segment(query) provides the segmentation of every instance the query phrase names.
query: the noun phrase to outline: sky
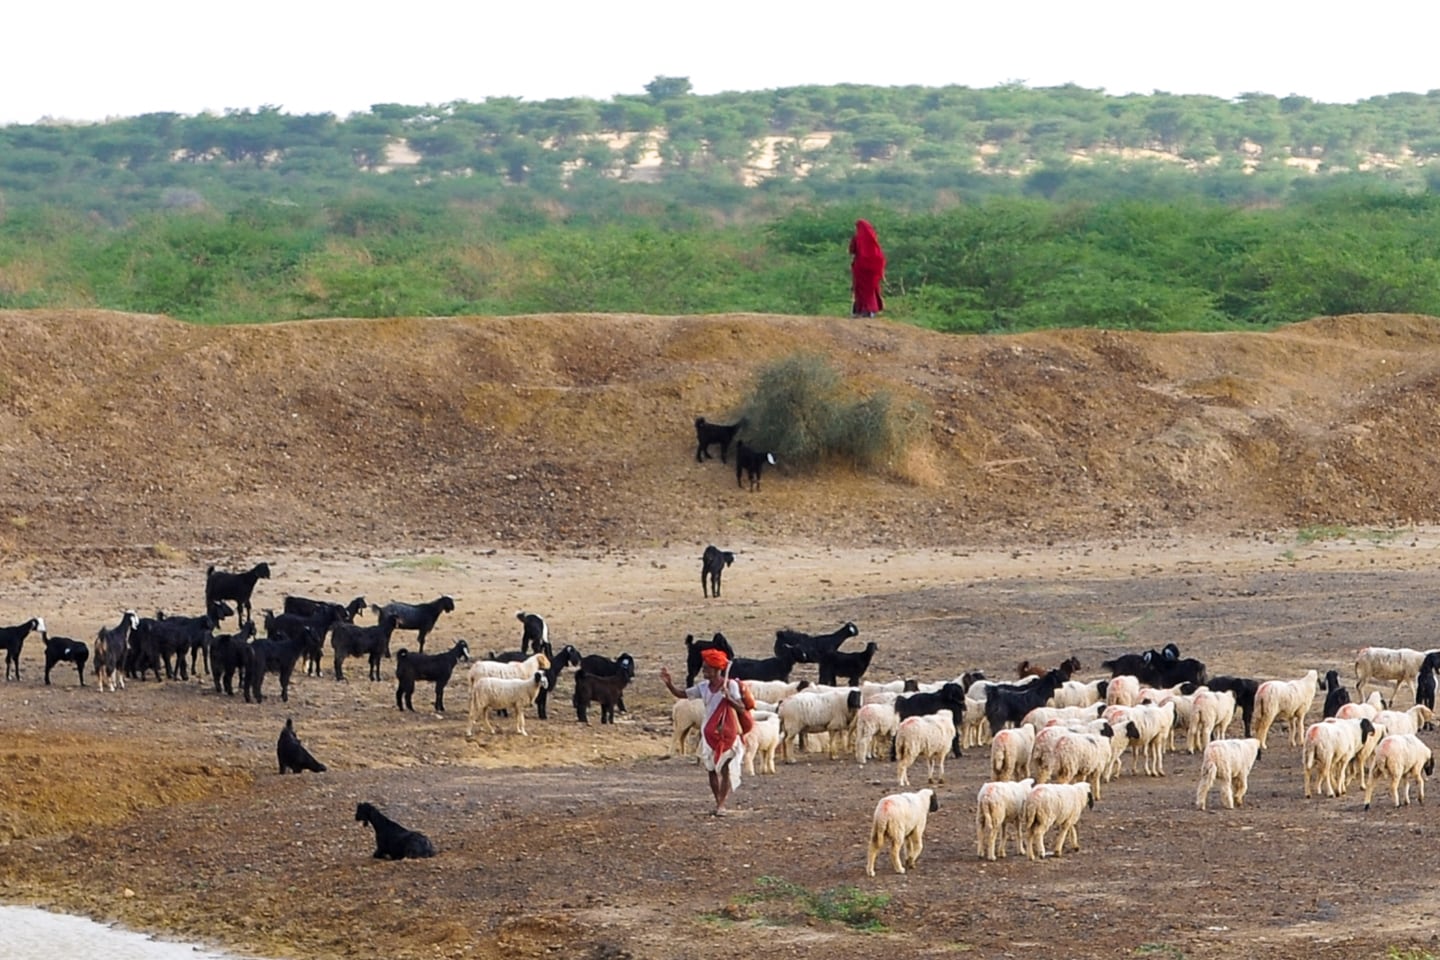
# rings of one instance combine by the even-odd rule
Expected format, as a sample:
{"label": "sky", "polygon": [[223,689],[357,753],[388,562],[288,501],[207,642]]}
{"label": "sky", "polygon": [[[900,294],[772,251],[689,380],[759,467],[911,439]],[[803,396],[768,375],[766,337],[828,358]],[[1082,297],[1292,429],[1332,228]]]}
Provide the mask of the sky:
{"label": "sky", "polygon": [[252,0],[231,4],[138,0],[127,2],[21,2],[5,12],[6,50],[0,61],[0,124],[60,120],[91,121],[156,112],[193,114],[274,106],[289,114],[362,112],[378,102],[422,105],[509,95],[529,100],[640,94],[655,76],[688,77],[696,94],[837,83],[988,87],[1014,82],[1037,88],[1071,83],[1112,94],[1208,94],[1229,99],[1248,92],[1303,96],[1326,103],[1350,103],[1373,96],[1440,88],[1440,60],[1433,48],[1440,16],[1437,0],[1400,0],[1370,8],[1333,7],[1290,0],[1220,0],[1184,4],[1160,0],[1014,0],[981,4],[968,0],[910,0],[716,4],[684,0],[631,5],[584,0],[488,0],[467,4],[413,0],[385,5],[327,0]]}

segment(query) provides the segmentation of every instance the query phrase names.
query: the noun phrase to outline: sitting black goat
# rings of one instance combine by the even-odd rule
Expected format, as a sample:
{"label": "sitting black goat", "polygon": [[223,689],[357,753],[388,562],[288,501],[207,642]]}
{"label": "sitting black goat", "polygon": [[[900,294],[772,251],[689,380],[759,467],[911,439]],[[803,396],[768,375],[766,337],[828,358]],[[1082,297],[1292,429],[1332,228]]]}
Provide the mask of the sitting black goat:
{"label": "sitting black goat", "polygon": [[436,856],[436,851],[430,840],[422,833],[405,828],[387,817],[369,802],[362,802],[357,805],[355,818],[357,822],[367,823],[374,829],[376,837],[376,848],[373,858],[399,860],[410,858],[423,858]]}
{"label": "sitting black goat", "polygon": [[413,654],[403,648],[397,653],[395,671],[397,682],[396,701],[398,709],[413,711],[412,698],[416,681],[433,681],[435,685],[435,712],[444,713],[443,694],[457,664],[460,660],[469,661],[468,645],[461,639],[447,652],[433,655]]}
{"label": "sitting black goat", "polygon": [[280,733],[277,743],[277,757],[281,776],[291,771],[299,775],[302,771],[325,772],[327,767],[315,759],[303,745],[294,731],[292,720],[288,718]]}
{"label": "sitting black goat", "polygon": [[735,557],[734,552],[721,550],[713,545],[707,545],[701,556],[701,571],[702,593],[705,597],[720,597],[721,581],[724,568],[733,564]]}
{"label": "sitting black goat", "polygon": [[71,662],[76,666],[80,685],[84,686],[84,669],[89,657],[89,648],[85,643],[64,637],[47,637],[45,639],[45,662],[44,681],[47,686],[51,684],[50,674],[53,667],[61,662]]}
{"label": "sitting black goat", "polygon": [[704,417],[697,417],[694,423],[697,437],[696,461],[701,463],[705,459],[712,459],[708,447],[719,444],[722,464],[727,463],[727,453],[729,446],[738,432],[748,425],[748,419],[743,417],[735,424],[713,424],[706,421]]}

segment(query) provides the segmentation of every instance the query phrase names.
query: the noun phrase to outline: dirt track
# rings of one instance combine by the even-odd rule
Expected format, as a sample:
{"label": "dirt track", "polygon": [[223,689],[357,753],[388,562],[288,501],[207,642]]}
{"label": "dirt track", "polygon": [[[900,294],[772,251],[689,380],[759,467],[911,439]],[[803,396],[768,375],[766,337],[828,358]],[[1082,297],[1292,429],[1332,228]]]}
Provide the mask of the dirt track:
{"label": "dirt track", "polygon": [[[39,643],[26,643],[23,680],[0,687],[6,775],[0,803],[0,894],[278,957],[673,956],[706,950],[843,957],[1024,952],[1072,956],[1383,956],[1388,946],[1434,949],[1436,910],[1404,864],[1433,818],[1426,808],[1302,798],[1298,750],[1272,742],[1243,811],[1193,809],[1196,757],[1170,756],[1165,779],[1122,776],[1081,823],[1082,853],[1043,863],[979,864],[973,850],[973,792],[986,777],[983,750],[954,763],[917,872],[864,878],[864,833],[876,798],[893,789],[894,769],[810,756],[742,785],[733,818],[712,820],[701,771],[667,754],[669,701],[653,675],[662,662],[679,667],[681,638],[724,631],[743,652],[759,655],[782,625],[822,631],[852,619],[879,645],[878,675],[936,677],[1079,654],[1089,678],[1104,657],[1174,641],[1217,671],[1265,677],[1347,666],[1359,645],[1432,646],[1436,530],[1402,522],[1434,520],[1434,322],[1412,318],[1319,322],[1271,339],[1082,335],[951,341],[887,327],[759,318],[545,318],[505,323],[504,355],[539,361],[546,385],[508,385],[488,323],[458,321],[313,324],[201,332],[160,321],[1,315],[0,367],[9,484],[0,488],[0,623],[44,615],[51,633],[86,639],[125,608],[194,607],[207,563],[271,562],[256,606],[277,606],[283,594],[418,600],[449,592],[458,602],[426,649],[465,638],[478,653],[515,645],[518,608],[544,612],[557,641],[641,662],[629,715],[611,729],[575,725],[564,680],[550,720],[466,742],[457,688],[447,717],[398,714],[388,682],[299,679],[290,703],[233,703],[195,682],[137,683],[112,696],[77,687],[67,666],[44,688]],[[720,466],[697,466],[683,425],[656,433],[653,424],[733,405],[755,358],[824,336],[841,364],[923,393],[937,411],[931,460],[904,484],[835,473],[812,479],[778,473],[756,497],[736,491]],[[367,799],[436,840],[436,860],[391,865],[370,860],[371,836],[351,815]],[[800,898],[849,889],[891,897],[877,913],[886,933],[860,932]],[[273,774],[274,737],[287,715],[330,773],[286,779]],[[741,552],[718,602],[696,597],[699,548],[712,541]],[[1321,520],[1349,525],[1350,535],[1310,543],[1292,528]],[[192,415],[239,391],[246,400],[196,427]],[[433,341],[426,379],[399,360]],[[64,373],[112,358],[97,380]],[[403,437],[420,432],[420,452],[400,456]],[[128,368],[129,390],[102,386]]]}

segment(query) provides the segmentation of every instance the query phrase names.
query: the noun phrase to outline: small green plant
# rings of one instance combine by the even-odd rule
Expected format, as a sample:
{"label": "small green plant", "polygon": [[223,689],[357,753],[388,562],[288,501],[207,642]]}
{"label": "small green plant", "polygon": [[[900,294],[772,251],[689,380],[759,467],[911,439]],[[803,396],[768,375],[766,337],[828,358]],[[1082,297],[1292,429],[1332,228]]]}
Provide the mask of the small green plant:
{"label": "small green plant", "polygon": [[1160,957],[1167,957],[1176,960],[1183,960],[1185,955],[1183,951],[1174,946],[1166,944],[1147,943],[1139,946],[1134,950],[1135,956]]}
{"label": "small green plant", "polygon": [[1320,541],[1343,539],[1351,536],[1351,531],[1343,525],[1328,524],[1330,525],[1314,525],[1301,528],[1297,531],[1296,538],[1301,545],[1306,545]]}
{"label": "small green plant", "polygon": [[1386,960],[1437,960],[1436,955],[1423,949],[1411,947],[1403,948],[1389,946],[1386,952]]}
{"label": "small green plant", "polygon": [[[853,929],[869,932],[881,932],[886,930],[880,915],[891,900],[888,894],[867,892],[852,886],[838,886],[814,892],[785,878],[762,876],[756,879],[757,892],[736,896],[735,903],[738,907],[763,903],[778,908],[780,913],[792,912],[804,917],[845,924]],[[769,915],[756,918],[768,923],[782,922],[776,916]],[[727,917],[739,913],[735,905],[723,912]]]}
{"label": "small green plant", "polygon": [[413,571],[443,571],[455,568],[456,564],[448,559],[438,556],[429,555],[425,556],[401,558],[389,561],[384,564],[386,569],[393,569]]}

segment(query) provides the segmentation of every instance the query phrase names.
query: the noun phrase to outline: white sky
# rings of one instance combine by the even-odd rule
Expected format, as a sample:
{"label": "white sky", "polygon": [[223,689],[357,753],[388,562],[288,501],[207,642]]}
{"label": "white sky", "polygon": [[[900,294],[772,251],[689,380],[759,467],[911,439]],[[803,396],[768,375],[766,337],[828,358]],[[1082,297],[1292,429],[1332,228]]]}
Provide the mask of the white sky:
{"label": "white sky", "polygon": [[1013,80],[1034,87],[1073,83],[1112,94],[1165,92],[1233,97],[1244,92],[1300,94],[1321,102],[1346,103],[1382,94],[1440,88],[1440,58],[1435,51],[1440,1],[1409,0],[1359,7],[1277,0],[1211,0],[1201,3],[1166,0],[897,0],[863,5],[849,1],[719,4],[683,0],[630,5],[589,0],[484,0],[468,3],[410,0],[384,5],[358,0],[248,0],[244,2],[25,0],[5,12],[6,49],[0,59],[0,123],[32,123],[44,118],[91,120],[161,111],[189,114],[275,105],[292,114],[365,111],[374,103],[432,104],[510,95],[532,100],[639,93],[657,75],[689,77],[696,94],[837,83],[993,86]]}

